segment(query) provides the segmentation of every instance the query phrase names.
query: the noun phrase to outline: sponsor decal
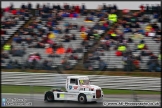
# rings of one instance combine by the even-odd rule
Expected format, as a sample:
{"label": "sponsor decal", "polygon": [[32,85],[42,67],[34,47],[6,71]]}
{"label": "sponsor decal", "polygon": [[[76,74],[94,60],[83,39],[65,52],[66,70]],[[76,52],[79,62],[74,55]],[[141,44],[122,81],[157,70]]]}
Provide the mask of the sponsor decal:
{"label": "sponsor decal", "polygon": [[69,87],[70,91],[72,88],[72,86],[70,84]]}
{"label": "sponsor decal", "polygon": [[60,98],[64,98],[65,95],[64,94],[60,94]]}
{"label": "sponsor decal", "polygon": [[78,89],[78,86],[73,86],[74,90]]}
{"label": "sponsor decal", "polygon": [[83,85],[85,86],[81,85],[81,87],[86,88],[91,88],[91,86],[87,85]]}
{"label": "sponsor decal", "polygon": [[89,95],[86,97],[91,98],[93,97]]}

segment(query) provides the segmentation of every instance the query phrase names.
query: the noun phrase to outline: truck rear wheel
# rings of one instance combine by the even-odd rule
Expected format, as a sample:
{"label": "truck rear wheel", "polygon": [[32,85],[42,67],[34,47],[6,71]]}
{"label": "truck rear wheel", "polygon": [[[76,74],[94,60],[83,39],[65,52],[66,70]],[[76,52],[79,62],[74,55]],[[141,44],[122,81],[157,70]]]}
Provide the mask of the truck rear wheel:
{"label": "truck rear wheel", "polygon": [[80,94],[78,97],[78,102],[81,103],[86,103],[87,101],[86,95],[84,94]]}
{"label": "truck rear wheel", "polygon": [[54,97],[53,92],[49,91],[47,93],[46,91],[45,98],[44,100],[48,102],[53,102],[54,101]]}

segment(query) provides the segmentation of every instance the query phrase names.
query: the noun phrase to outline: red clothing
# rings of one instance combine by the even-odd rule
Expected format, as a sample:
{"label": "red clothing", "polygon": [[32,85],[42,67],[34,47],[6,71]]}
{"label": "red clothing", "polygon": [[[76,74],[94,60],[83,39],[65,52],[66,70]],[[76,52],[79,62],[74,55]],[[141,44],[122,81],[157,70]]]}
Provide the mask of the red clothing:
{"label": "red clothing", "polygon": [[1,30],[1,35],[2,35],[6,32],[4,30]]}
{"label": "red clothing", "polygon": [[144,10],[144,6],[142,5],[141,4],[140,8],[143,13]]}
{"label": "red clothing", "polygon": [[103,26],[108,27],[108,24],[106,23],[103,24],[105,25]]}
{"label": "red clothing", "polygon": [[48,25],[52,25],[52,22],[47,22]]}
{"label": "red clothing", "polygon": [[21,12],[25,12],[22,8],[20,11]]}
{"label": "red clothing", "polygon": [[72,53],[73,52],[72,48],[68,48],[66,51],[66,53]]}
{"label": "red clothing", "polygon": [[17,10],[13,10],[10,12],[14,15],[18,14],[17,13]]}
{"label": "red clothing", "polygon": [[125,14],[129,13],[130,10],[126,9],[125,9],[121,11]]}
{"label": "red clothing", "polygon": [[147,37],[149,33],[150,32],[146,32],[145,35]]}
{"label": "red clothing", "polygon": [[38,56],[33,55],[29,57],[29,60],[32,61],[35,59],[36,60],[40,60],[40,57]]}
{"label": "red clothing", "polygon": [[74,17],[73,13],[70,13],[69,17],[72,18]]}
{"label": "red clothing", "polygon": [[49,39],[47,38],[49,37],[44,37],[44,39],[40,42],[43,43],[47,43]]}
{"label": "red clothing", "polygon": [[5,12],[9,12],[10,11],[10,7],[6,7],[4,10]]}
{"label": "red clothing", "polygon": [[80,13],[80,7],[79,6],[75,6],[75,7],[74,11],[77,13]]}
{"label": "red clothing", "polygon": [[52,54],[53,53],[53,49],[51,48],[46,48],[45,51],[46,54]]}
{"label": "red clothing", "polygon": [[140,63],[139,60],[134,60],[133,63],[137,69],[138,68],[139,68]]}
{"label": "red clothing", "polygon": [[120,51],[116,51],[115,55],[116,53],[116,56],[122,56],[122,52]]}

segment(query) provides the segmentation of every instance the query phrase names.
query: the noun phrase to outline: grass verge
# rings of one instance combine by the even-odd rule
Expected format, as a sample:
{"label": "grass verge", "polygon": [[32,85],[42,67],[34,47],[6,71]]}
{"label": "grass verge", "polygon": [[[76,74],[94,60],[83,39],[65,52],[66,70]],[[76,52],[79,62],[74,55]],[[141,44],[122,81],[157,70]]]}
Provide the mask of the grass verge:
{"label": "grass verge", "polygon": [[[49,90],[53,87],[34,86],[32,87],[28,86],[24,86],[8,85],[1,85],[1,93],[25,93],[27,94],[34,93],[38,94],[36,93],[44,93],[44,92]],[[121,90],[107,89],[103,89],[104,94],[132,94],[132,91],[130,90]],[[155,94],[159,94],[162,92],[154,91],[144,91],[136,90],[135,92],[138,94],[147,94],[151,95]]]}

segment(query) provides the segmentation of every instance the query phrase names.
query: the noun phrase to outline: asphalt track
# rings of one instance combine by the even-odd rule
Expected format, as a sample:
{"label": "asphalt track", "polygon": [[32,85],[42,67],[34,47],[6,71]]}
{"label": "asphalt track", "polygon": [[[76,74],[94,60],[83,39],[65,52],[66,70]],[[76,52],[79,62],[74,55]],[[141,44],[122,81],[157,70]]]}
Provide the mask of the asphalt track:
{"label": "asphalt track", "polygon": [[[63,102],[51,102],[53,103],[44,102],[44,95],[42,94],[16,94],[6,93],[2,93],[1,96],[3,98],[8,98],[6,99],[10,98],[13,99],[15,98],[20,99],[24,98],[28,101],[25,102],[31,102],[32,104],[32,106],[41,107],[106,107],[104,106],[103,106],[103,102],[132,102],[134,101],[133,97],[134,97],[132,94],[128,95],[106,95],[104,96],[104,100],[102,102],[94,103],[80,104],[77,102],[61,101]],[[161,103],[161,99],[160,95],[137,95],[138,101],[143,102],[157,102]],[[30,105],[29,107],[31,107]],[[124,107],[126,107],[125,105]]]}

